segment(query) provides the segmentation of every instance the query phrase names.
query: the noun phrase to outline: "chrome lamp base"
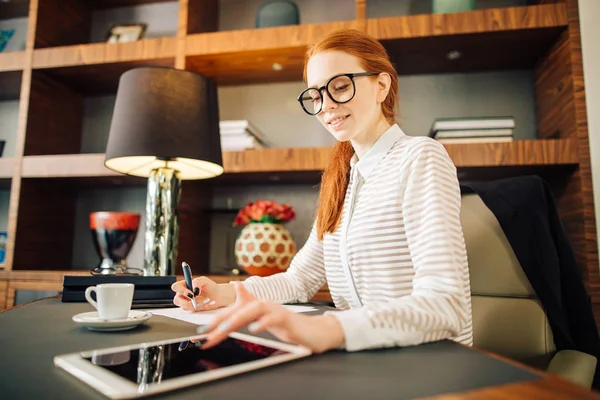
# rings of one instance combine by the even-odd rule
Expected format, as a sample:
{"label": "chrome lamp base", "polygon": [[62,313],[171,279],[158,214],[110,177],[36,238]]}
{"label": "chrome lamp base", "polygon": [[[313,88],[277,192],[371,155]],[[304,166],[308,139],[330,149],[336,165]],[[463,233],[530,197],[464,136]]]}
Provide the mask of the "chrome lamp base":
{"label": "chrome lamp base", "polygon": [[178,219],[178,206],[181,194],[181,181],[178,171],[168,167],[161,167],[151,171],[148,179],[146,207],[146,220],[144,252],[144,276],[158,276],[175,275],[176,266],[179,228]]}

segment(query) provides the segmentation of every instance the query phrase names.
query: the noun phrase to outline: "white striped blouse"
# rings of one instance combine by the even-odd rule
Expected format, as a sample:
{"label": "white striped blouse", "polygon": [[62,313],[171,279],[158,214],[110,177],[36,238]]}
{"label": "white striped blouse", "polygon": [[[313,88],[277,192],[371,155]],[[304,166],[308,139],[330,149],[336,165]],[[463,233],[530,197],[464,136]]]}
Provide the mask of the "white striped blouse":
{"label": "white striped blouse", "polygon": [[307,242],[294,257],[287,271],[267,277],[250,277],[243,283],[256,297],[282,303],[308,302],[326,282],[338,311],[333,312],[340,322],[345,336],[345,350],[352,351],[372,348],[415,345],[448,338],[472,346],[472,320],[469,275],[465,245],[459,217],[461,201],[456,169],[443,146],[432,138],[407,136],[396,124],[386,131],[360,160],[352,158],[350,178],[339,227],[334,233],[325,235],[323,241],[318,241],[314,224]]}

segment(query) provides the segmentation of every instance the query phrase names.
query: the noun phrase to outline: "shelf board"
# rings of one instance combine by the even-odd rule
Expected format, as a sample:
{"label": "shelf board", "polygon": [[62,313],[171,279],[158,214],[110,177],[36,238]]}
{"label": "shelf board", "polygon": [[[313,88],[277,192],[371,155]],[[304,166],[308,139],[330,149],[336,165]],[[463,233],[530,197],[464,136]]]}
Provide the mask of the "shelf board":
{"label": "shelf board", "polygon": [[[552,44],[567,25],[566,5],[562,3],[490,9],[448,14],[428,14],[371,19],[366,20],[366,31],[381,41],[387,49],[400,74],[412,74],[477,71],[482,70],[516,68],[531,68]],[[339,22],[196,34],[187,36],[186,49],[186,68],[213,78],[219,85],[230,85],[302,80],[302,71],[305,52],[308,46],[338,28],[359,28],[357,21]],[[462,57],[452,61],[447,58],[448,51],[461,51]],[[273,71],[270,66],[277,62],[284,67],[281,71]]]}
{"label": "shelf board", "polygon": [[[433,14],[373,19],[367,20],[367,33],[378,38],[386,48],[400,75],[482,71],[521,68],[532,68],[536,63],[551,47],[562,31],[566,29],[568,23],[565,3],[557,3],[536,6],[499,8],[447,14]],[[460,52],[460,57],[452,60],[447,56],[452,52]]]}
{"label": "shelf board", "polygon": [[15,163],[15,159],[10,157],[0,157],[0,190],[6,190],[11,188],[11,183],[14,170]]}
{"label": "shelf board", "polygon": [[20,98],[21,83],[22,77],[22,71],[10,71],[8,72],[0,72],[0,101],[17,100]]}
{"label": "shelf board", "polygon": [[89,94],[104,94],[116,92],[121,74],[129,69],[144,66],[173,66],[175,58],[176,38],[145,39],[136,42],[115,44],[101,43],[35,49],[33,55],[33,69],[43,71],[80,93]]}
{"label": "shelf board", "polygon": [[501,167],[575,165],[579,163],[577,139],[572,138],[567,139],[556,139],[516,140],[512,142],[502,143],[444,144],[444,146],[456,166],[462,168]]}
{"label": "shelf board", "polygon": [[0,53],[0,72],[9,71],[20,71],[24,68],[25,60],[25,51],[16,51],[14,52],[10,52]]}
{"label": "shelf board", "polygon": [[[331,147],[317,147],[315,148],[272,148],[234,152],[223,152],[224,175],[215,179],[215,183],[242,182],[248,180],[252,182],[318,182],[321,171],[326,167]],[[512,168],[527,168],[575,166],[579,163],[577,141],[574,137],[569,139],[531,140],[519,140],[509,143],[485,143],[444,145],[458,169]],[[22,177],[27,178],[63,178],[78,179],[84,182],[105,183],[110,186],[121,185],[146,185],[146,180],[142,178],[125,176],[104,167],[104,154],[68,154],[61,155],[27,156],[23,158]]]}
{"label": "shelf board", "polygon": [[[358,28],[358,23],[354,21],[342,21],[337,22],[230,31],[204,33],[189,35],[186,41],[186,69],[199,72],[214,79],[217,84],[226,85],[301,80],[304,55],[308,46],[333,31],[344,28]],[[284,68],[280,71],[274,71],[270,68],[274,63],[280,63]]]}
{"label": "shelf board", "polygon": [[22,173],[22,178],[68,178],[73,180],[81,186],[85,187],[87,185],[95,187],[99,187],[106,186],[110,187],[126,185],[127,186],[142,186],[147,184],[147,180],[137,177],[123,175],[109,169],[104,166],[105,154],[65,154],[61,155],[26,156],[23,158]]}
{"label": "shelf board", "polygon": [[12,0],[8,2],[0,2],[0,12],[1,20],[17,18],[28,17],[29,11],[29,0]]}
{"label": "shelf board", "polygon": [[11,157],[0,157],[0,179],[12,178],[15,164],[15,159]]}

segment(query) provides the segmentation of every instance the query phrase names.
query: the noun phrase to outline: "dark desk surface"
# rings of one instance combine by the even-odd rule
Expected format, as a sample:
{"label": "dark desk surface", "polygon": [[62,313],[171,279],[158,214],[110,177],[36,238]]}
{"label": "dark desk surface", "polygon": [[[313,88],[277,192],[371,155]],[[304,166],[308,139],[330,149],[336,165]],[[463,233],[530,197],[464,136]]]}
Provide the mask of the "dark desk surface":
{"label": "dark desk surface", "polygon": [[[334,351],[281,365],[162,395],[166,399],[315,399],[334,398],[357,399],[411,399],[415,398],[460,399],[600,399],[596,394],[568,383],[556,377],[540,374],[501,359],[449,341],[445,341],[415,347],[356,352]],[[104,399],[101,394],[53,365],[53,358],[56,354],[194,335],[196,325],[155,315],[144,325],[130,331],[105,333],[93,332],[76,325],[71,319],[74,314],[93,310],[87,303],[61,303],[59,299],[54,298],[31,303],[0,314],[0,340],[3,350],[0,359],[0,399]]]}

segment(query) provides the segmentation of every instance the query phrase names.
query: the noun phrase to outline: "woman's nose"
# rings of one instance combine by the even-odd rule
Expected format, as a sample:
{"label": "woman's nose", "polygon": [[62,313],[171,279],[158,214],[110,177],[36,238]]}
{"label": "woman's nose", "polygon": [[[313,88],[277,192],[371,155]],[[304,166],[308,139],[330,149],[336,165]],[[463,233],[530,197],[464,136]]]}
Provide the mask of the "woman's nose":
{"label": "woman's nose", "polygon": [[323,110],[327,110],[336,108],[338,104],[334,101],[331,98],[327,92],[328,91],[324,91],[323,94],[323,103],[322,108]]}

